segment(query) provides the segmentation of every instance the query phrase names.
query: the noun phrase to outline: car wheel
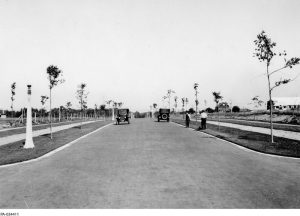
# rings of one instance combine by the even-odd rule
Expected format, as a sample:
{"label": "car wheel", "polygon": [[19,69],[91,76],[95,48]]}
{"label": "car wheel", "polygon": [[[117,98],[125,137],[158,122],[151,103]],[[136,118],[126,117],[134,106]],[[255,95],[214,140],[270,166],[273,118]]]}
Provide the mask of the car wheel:
{"label": "car wheel", "polygon": [[162,114],[162,119],[164,120],[168,119],[168,118],[167,114]]}

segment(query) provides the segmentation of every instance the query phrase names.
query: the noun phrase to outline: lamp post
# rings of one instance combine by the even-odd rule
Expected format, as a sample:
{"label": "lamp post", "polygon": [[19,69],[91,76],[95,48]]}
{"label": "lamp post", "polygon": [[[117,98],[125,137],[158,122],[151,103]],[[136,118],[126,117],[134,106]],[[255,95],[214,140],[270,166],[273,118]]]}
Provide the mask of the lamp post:
{"label": "lamp post", "polygon": [[31,100],[31,85],[27,85],[28,89],[27,93],[28,95],[27,113],[26,124],[26,139],[24,147],[26,149],[30,148],[34,148],[34,145],[32,137],[33,136],[32,131],[32,117]]}

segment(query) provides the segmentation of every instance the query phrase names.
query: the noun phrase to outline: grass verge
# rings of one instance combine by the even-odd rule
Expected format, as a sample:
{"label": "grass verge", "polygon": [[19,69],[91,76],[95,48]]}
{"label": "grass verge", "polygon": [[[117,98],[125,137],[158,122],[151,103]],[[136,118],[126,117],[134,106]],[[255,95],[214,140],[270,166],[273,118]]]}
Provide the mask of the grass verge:
{"label": "grass verge", "polygon": [[[272,144],[268,141],[270,140],[270,135],[263,134],[254,132],[246,131],[238,129],[221,126],[219,131],[217,125],[207,124],[209,128],[200,131],[217,137],[234,143],[241,146],[260,152],[277,155],[292,157],[300,157],[300,142],[295,140],[288,139],[279,137],[274,137],[274,142],[276,142]],[[198,129],[201,123],[199,122],[190,121],[190,128]],[[185,125],[185,121],[180,119],[172,119],[173,122]]]}
{"label": "grass verge", "polygon": [[[0,138],[8,136],[17,134],[26,133],[26,125],[25,127],[17,128],[11,128],[11,130],[8,130],[0,131]],[[77,123],[81,122],[80,120],[76,120],[72,121],[68,121],[57,123],[53,123],[52,126],[53,127],[65,125]],[[49,124],[44,124],[40,125],[36,124],[37,125],[33,125],[32,129],[33,131],[38,130],[49,128]],[[92,121],[96,119],[88,119],[84,121],[83,122],[89,121]]]}
{"label": "grass verge", "polygon": [[[220,119],[220,122],[223,122],[236,124],[249,126],[266,128],[270,128],[270,124],[269,122],[265,122],[250,120],[245,121],[241,120],[227,119]],[[280,124],[278,124],[274,123],[273,126],[274,129],[281,130],[297,132],[300,132],[300,126],[298,125]],[[217,121],[216,119],[209,119],[208,120],[214,121],[218,122]]]}
{"label": "grass verge", "polygon": [[25,141],[24,140],[0,146],[0,165],[10,164],[29,160],[37,158],[50,152],[74,140],[95,130],[112,122],[110,121],[100,121],[82,125],[82,129],[79,127],[75,127],[53,133],[53,140],[50,139],[50,134],[48,134],[32,138],[36,147],[32,149],[24,149],[23,146]]}

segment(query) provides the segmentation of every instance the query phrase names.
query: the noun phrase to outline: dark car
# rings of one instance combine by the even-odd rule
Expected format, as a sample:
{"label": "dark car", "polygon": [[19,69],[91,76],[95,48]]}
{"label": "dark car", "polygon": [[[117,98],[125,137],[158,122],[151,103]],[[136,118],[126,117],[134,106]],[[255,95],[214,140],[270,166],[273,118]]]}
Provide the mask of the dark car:
{"label": "dark car", "polygon": [[158,116],[157,114],[158,122],[160,122],[160,120],[165,120],[169,122],[170,110],[171,109],[159,109]]}
{"label": "dark car", "polygon": [[117,109],[116,118],[116,124],[120,124],[120,122],[128,122],[126,123],[130,124],[130,114],[129,109]]}

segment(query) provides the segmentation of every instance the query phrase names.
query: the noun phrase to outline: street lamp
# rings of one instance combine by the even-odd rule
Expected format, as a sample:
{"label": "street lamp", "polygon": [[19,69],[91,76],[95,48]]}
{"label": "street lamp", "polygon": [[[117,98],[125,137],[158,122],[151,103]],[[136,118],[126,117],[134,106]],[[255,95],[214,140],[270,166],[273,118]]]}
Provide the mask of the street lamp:
{"label": "street lamp", "polygon": [[34,145],[32,135],[33,137],[32,130],[32,117],[31,100],[31,85],[27,85],[28,89],[27,94],[28,98],[27,109],[26,128],[26,139],[24,147],[26,149],[30,148],[34,148]]}

